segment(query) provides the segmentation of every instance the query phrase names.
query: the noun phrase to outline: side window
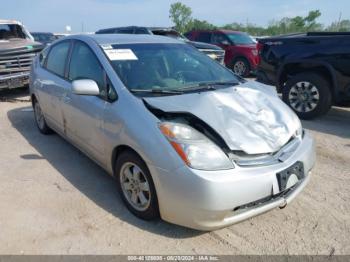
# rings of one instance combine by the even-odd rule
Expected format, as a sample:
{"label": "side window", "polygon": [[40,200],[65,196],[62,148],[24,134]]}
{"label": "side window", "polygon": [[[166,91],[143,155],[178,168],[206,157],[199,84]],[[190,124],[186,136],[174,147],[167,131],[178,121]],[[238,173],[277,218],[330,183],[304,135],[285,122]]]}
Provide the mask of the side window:
{"label": "side window", "polygon": [[142,28],[138,28],[135,30],[135,34],[149,34],[147,30]]}
{"label": "side window", "polygon": [[214,33],[212,36],[212,43],[215,44],[221,44],[226,41],[227,43],[228,41],[225,35],[223,34],[218,33]]}
{"label": "side window", "polygon": [[201,32],[197,37],[196,41],[210,43],[211,37],[211,33],[207,32]]}
{"label": "side window", "polygon": [[66,41],[53,46],[50,51],[47,60],[46,68],[56,74],[62,77],[64,77],[65,67],[66,60],[70,45],[70,42]]}
{"label": "side window", "polygon": [[104,76],[104,71],[97,58],[91,49],[85,44],[81,42],[77,41],[74,47],[71,58],[69,69],[69,80],[73,81],[81,79],[90,79],[95,81],[99,87],[101,96],[105,97],[106,95]]}
{"label": "side window", "polygon": [[45,60],[49,51],[49,48],[45,48],[39,55],[39,61],[41,66],[44,66]]}

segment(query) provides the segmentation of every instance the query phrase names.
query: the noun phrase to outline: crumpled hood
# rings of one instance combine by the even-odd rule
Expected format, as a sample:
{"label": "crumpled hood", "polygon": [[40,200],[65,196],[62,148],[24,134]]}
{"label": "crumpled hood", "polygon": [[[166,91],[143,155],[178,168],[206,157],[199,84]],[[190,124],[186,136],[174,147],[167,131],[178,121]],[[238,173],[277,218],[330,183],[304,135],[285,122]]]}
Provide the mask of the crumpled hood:
{"label": "crumpled hood", "polygon": [[148,104],[165,112],[189,113],[201,119],[214,129],[224,140],[231,150],[242,150],[248,154],[256,154],[276,152],[285,144],[286,144],[300,126],[300,121],[296,115],[281,101],[272,87],[260,84],[253,81],[249,81],[238,86],[211,91],[171,96],[155,97],[148,97],[144,99]]}

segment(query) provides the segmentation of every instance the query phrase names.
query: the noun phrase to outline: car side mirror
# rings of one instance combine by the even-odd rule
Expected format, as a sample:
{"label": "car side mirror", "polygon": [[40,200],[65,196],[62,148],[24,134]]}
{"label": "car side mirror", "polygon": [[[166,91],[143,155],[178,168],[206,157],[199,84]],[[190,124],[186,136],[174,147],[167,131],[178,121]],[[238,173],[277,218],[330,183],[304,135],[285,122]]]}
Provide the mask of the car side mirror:
{"label": "car side mirror", "polygon": [[86,79],[82,79],[80,80],[74,80],[72,83],[72,93],[76,94],[77,95],[84,95],[97,96],[101,93],[97,84],[94,80]]}

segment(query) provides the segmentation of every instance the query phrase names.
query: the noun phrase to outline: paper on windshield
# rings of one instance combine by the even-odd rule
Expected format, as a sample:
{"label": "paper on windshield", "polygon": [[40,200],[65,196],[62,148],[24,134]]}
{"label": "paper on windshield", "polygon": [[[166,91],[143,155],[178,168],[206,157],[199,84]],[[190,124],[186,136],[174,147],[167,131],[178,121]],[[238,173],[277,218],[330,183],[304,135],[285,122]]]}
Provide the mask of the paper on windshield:
{"label": "paper on windshield", "polygon": [[138,59],[131,49],[105,49],[104,51],[110,60],[114,61],[115,60],[138,60]]}

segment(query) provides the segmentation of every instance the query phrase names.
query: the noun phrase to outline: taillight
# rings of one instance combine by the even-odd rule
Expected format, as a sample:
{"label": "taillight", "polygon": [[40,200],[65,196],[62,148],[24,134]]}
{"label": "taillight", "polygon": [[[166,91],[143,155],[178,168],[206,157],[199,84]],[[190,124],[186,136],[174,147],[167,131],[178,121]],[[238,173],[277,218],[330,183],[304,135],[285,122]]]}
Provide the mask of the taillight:
{"label": "taillight", "polygon": [[257,49],[259,54],[261,54],[261,52],[263,48],[264,45],[262,43],[258,42],[257,45]]}

